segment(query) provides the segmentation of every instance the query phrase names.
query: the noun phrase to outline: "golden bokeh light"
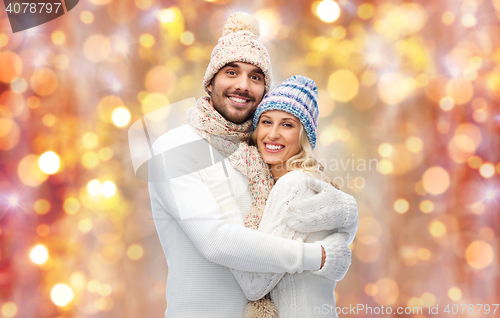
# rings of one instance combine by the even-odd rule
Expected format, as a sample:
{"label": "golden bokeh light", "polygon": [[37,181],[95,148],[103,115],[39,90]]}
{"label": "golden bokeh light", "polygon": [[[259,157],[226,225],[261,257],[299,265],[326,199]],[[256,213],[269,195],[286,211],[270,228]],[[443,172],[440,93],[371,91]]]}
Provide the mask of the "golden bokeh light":
{"label": "golden bokeh light", "polygon": [[28,84],[26,80],[23,78],[18,77],[14,79],[13,79],[10,85],[13,92],[20,94],[24,93],[27,89],[28,88]]}
{"label": "golden bokeh light", "polygon": [[34,204],[34,211],[38,214],[42,215],[46,214],[50,211],[51,207],[51,203],[48,200],[44,199],[38,199]]}
{"label": "golden bokeh light", "polygon": [[46,173],[41,170],[38,163],[40,157],[35,155],[31,154],[24,157],[19,163],[17,173],[18,171],[18,176],[21,181],[26,185],[32,187],[36,187],[43,183],[48,177]]}
{"label": "golden bokeh light", "polygon": [[157,93],[168,94],[175,86],[176,82],[176,78],[174,73],[168,68],[164,66],[155,66],[147,72],[145,80],[145,86],[148,91],[152,93],[156,92]]}
{"label": "golden bokeh light", "polygon": [[364,20],[368,20],[369,19],[373,16],[375,12],[375,8],[373,4],[369,3],[364,3],[357,7],[357,13],[358,17]]}
{"label": "golden bokeh light", "polygon": [[125,107],[117,107],[112,113],[111,118],[112,116],[112,121],[115,126],[120,128],[123,127],[127,126],[129,123],[131,118],[131,114],[129,110]]}
{"label": "golden bokeh light", "polygon": [[424,200],[420,202],[419,207],[419,208],[422,213],[430,213],[434,211],[434,204],[432,201],[428,200]]}
{"label": "golden bokeh light", "polygon": [[87,290],[92,293],[97,293],[99,290],[100,285],[99,281],[95,280],[90,280],[87,284]]}
{"label": "golden bokeh light", "polygon": [[7,302],[3,303],[1,308],[1,312],[4,317],[8,317],[8,318],[17,316],[18,308],[15,302],[7,301]]}
{"label": "golden bokeh light", "polygon": [[18,144],[20,137],[20,131],[19,127],[13,119],[7,118],[0,118],[0,150],[9,150],[13,148]]}
{"label": "golden bokeh light", "polygon": [[43,116],[42,121],[45,126],[50,127],[54,126],[56,124],[57,120],[57,118],[53,115],[51,114],[47,114]]}
{"label": "golden bokeh light", "polygon": [[193,44],[195,40],[194,34],[192,32],[186,31],[182,33],[180,37],[180,42],[184,45],[188,46]]}
{"label": "golden bokeh light", "polygon": [[83,233],[87,233],[91,231],[93,227],[93,224],[91,220],[89,219],[82,219],[78,224],[78,229]]}
{"label": "golden bokeh light", "polygon": [[142,46],[146,48],[150,48],[154,46],[155,42],[155,39],[153,35],[149,34],[142,34],[139,38],[139,42],[141,45]]}
{"label": "golden bokeh light", "polygon": [[9,42],[9,37],[5,34],[0,34],[0,48],[7,46]]}
{"label": "golden bokeh light", "polygon": [[478,156],[471,156],[468,160],[468,164],[471,169],[479,169],[481,166],[483,162],[482,158]]}
{"label": "golden bokeh light", "polygon": [[86,58],[90,61],[95,63],[100,62],[104,60],[109,57],[112,52],[111,43],[108,38],[100,34],[94,34],[89,37],[85,42],[83,47],[83,51]]}
{"label": "golden bokeh light", "polygon": [[61,166],[61,162],[59,157],[55,152],[51,151],[47,151],[40,156],[38,160],[38,164],[40,168],[44,173],[49,175],[54,174],[58,172]]}
{"label": "golden bokeh light", "polygon": [[341,11],[339,6],[336,1],[330,0],[324,0],[320,2],[319,2],[316,9],[316,14],[320,19],[322,21],[327,23],[331,23],[335,21],[339,18]]}
{"label": "golden bokeh light", "polygon": [[[147,114],[153,111],[164,107],[168,105],[169,104],[169,100],[162,94],[158,93],[153,93],[147,95],[142,102],[142,113],[146,115]],[[168,115],[169,109],[170,108],[165,108],[167,109],[165,110]]]}
{"label": "golden bokeh light", "polygon": [[462,25],[468,28],[474,27],[476,24],[476,17],[470,13],[466,13],[466,14],[462,16],[461,21]]}
{"label": "golden bokeh light", "polygon": [[87,191],[90,195],[95,196],[100,194],[101,192],[101,186],[102,186],[100,181],[96,179],[92,179],[94,180],[89,181],[87,185]]}
{"label": "golden bokeh light", "polygon": [[109,181],[105,181],[101,186],[101,193],[105,196],[109,198],[113,197],[116,193],[116,186],[114,182],[107,180]]}
{"label": "golden bokeh light", "polygon": [[477,269],[483,269],[489,266],[492,262],[494,258],[494,253],[491,245],[483,241],[475,241],[470,243],[467,248],[465,252],[465,257],[468,263],[472,268]]}
{"label": "golden bokeh light", "polygon": [[94,19],[94,15],[91,11],[85,10],[80,13],[80,19],[83,23],[88,25],[93,23]]}
{"label": "golden bokeh light", "polygon": [[55,72],[50,69],[46,68],[38,68],[33,74],[30,79],[30,83],[32,90],[36,93],[41,96],[47,96],[52,94],[57,88],[59,84],[58,82],[58,78]]}
{"label": "golden bokeh light", "polygon": [[402,214],[406,213],[409,209],[409,203],[406,199],[400,198],[395,201],[393,206],[395,211],[400,214]]}
{"label": "golden bokeh light", "polygon": [[453,99],[451,97],[447,96],[441,99],[439,103],[441,109],[445,111],[449,111],[453,109],[455,105],[455,103]]}
{"label": "golden bokeh light", "polygon": [[391,156],[393,152],[393,148],[390,144],[386,143],[384,143],[379,145],[378,150],[379,155],[386,158]]}
{"label": "golden bokeh light", "polygon": [[449,189],[450,183],[450,178],[449,174],[446,170],[438,166],[434,166],[436,167],[431,167],[427,169],[423,175],[422,180],[424,189],[429,193],[434,195],[438,195],[443,193]]}
{"label": "golden bokeh light", "polygon": [[387,104],[392,105],[396,105],[400,103],[405,100],[412,89],[408,78],[403,75],[399,73],[387,73],[383,74],[378,82],[377,89],[380,99]]}
{"label": "golden bokeh light", "polygon": [[376,284],[372,283],[367,283],[364,288],[365,293],[370,296],[375,296],[377,293],[378,292],[378,288]]}
{"label": "golden bokeh light", "polygon": [[399,296],[399,288],[397,284],[393,279],[389,278],[380,278],[376,283],[377,289],[377,293],[374,297],[374,300],[380,305],[389,306],[395,303]]}
{"label": "golden bokeh light", "polygon": [[447,232],[446,227],[442,222],[435,220],[433,220],[433,221],[429,223],[428,229],[430,234],[434,237],[438,238],[444,236],[446,233]]}
{"label": "golden bokeh light", "polygon": [[409,137],[405,142],[405,145],[408,150],[413,153],[420,153],[423,149],[424,144],[422,140],[418,137],[412,136],[413,137]]}
{"label": "golden bokeh light", "polygon": [[0,73],[0,82],[6,83],[10,83],[14,79],[20,76],[22,71],[23,64],[21,59],[15,52],[7,51],[2,51],[0,54],[0,69],[2,70]]}
{"label": "golden bokeh light", "polygon": [[74,215],[75,214],[79,211],[80,207],[80,203],[76,198],[70,197],[66,199],[65,199],[63,203],[63,208],[66,213],[70,215]]}
{"label": "golden bokeh light", "polygon": [[448,296],[450,300],[455,301],[459,301],[462,297],[462,292],[459,288],[455,287],[453,287],[448,290]]}
{"label": "golden bokeh light", "polygon": [[81,159],[81,163],[84,168],[91,170],[89,169],[93,169],[99,165],[99,158],[97,153],[93,151],[88,151],[84,153]]}
{"label": "golden bokeh light", "polygon": [[52,289],[50,295],[52,302],[56,305],[60,307],[63,307],[69,304],[74,298],[74,293],[71,287],[65,284],[56,284]]}
{"label": "golden bokeh light", "polygon": [[485,178],[490,178],[494,176],[495,172],[495,168],[493,164],[488,162],[485,163],[484,163],[480,166],[479,171],[480,175]]}
{"label": "golden bokeh light", "polygon": [[40,244],[37,245],[31,249],[30,254],[30,258],[33,263],[40,265],[44,264],[48,260],[49,254],[47,249],[44,245]]}
{"label": "golden bokeh light", "polygon": [[447,11],[443,13],[441,17],[441,20],[444,25],[450,25],[455,21],[455,17],[454,13],[450,11]]}
{"label": "golden bokeh light", "polygon": [[419,248],[417,252],[417,256],[420,260],[425,261],[429,260],[431,256],[431,253],[429,249],[425,248]]}
{"label": "golden bokeh light", "polygon": [[97,107],[99,116],[99,118],[103,121],[107,123],[112,123],[112,114],[115,109],[119,107],[124,107],[125,104],[121,98],[117,96],[113,95],[109,95],[104,97],[99,101],[99,102]]}
{"label": "golden bokeh light", "polygon": [[112,149],[108,147],[103,147],[105,148],[101,148],[98,153],[98,158],[103,161],[107,161],[111,159],[113,157],[113,153]]}
{"label": "golden bokeh light", "polygon": [[84,147],[90,149],[91,149],[98,145],[99,139],[98,135],[93,132],[88,132],[83,134],[81,139]]}
{"label": "golden bokeh light", "polygon": [[394,168],[392,162],[386,159],[383,159],[379,161],[378,166],[378,170],[380,173],[385,175],[390,174],[393,172]]}
{"label": "golden bokeh light", "polygon": [[70,277],[70,285],[75,289],[80,291],[84,289],[86,285],[86,278],[85,274],[79,271],[76,271],[72,273]]}
{"label": "golden bokeh light", "polygon": [[359,83],[357,78],[355,74],[348,70],[338,70],[330,75],[328,82],[328,90],[332,98],[337,101],[342,102],[347,102],[354,98],[357,94],[359,89]]}
{"label": "golden bokeh light", "polygon": [[136,260],[138,260],[142,258],[144,254],[144,250],[142,246],[138,244],[132,244],[134,245],[129,246],[127,250],[127,254],[128,258],[135,261]]}
{"label": "golden bokeh light", "polygon": [[459,78],[455,78],[450,80],[447,84],[445,89],[448,96],[453,100],[455,104],[460,105],[465,104],[470,101],[473,96],[473,89],[472,84],[468,81],[464,79]]}
{"label": "golden bokeh light", "polygon": [[52,42],[57,45],[61,45],[65,43],[66,39],[65,33],[63,31],[59,30],[52,32],[51,37]]}

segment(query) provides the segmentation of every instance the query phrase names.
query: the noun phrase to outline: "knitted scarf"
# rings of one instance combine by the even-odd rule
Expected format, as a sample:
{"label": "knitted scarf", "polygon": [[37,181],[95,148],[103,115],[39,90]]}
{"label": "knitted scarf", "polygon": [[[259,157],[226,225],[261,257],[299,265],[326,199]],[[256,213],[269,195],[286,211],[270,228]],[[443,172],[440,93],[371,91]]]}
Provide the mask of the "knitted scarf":
{"label": "knitted scarf", "polygon": [[187,113],[187,119],[190,125],[196,129],[198,133],[222,154],[229,159],[231,166],[239,171],[248,178],[249,187],[252,197],[252,206],[245,222],[245,226],[252,229],[257,230],[259,226],[268,196],[271,190],[272,184],[272,176],[267,165],[263,160],[259,153],[257,148],[247,145],[252,131],[252,119],[240,124],[236,124],[227,120],[211,106],[208,95],[197,100],[196,107],[190,108]]}

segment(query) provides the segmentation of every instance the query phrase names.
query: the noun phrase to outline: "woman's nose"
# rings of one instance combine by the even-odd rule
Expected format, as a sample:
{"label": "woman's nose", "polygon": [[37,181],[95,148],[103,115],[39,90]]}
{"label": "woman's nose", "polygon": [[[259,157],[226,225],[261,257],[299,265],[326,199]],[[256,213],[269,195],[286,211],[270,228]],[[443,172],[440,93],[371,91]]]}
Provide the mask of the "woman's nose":
{"label": "woman's nose", "polygon": [[280,138],[279,127],[277,125],[273,125],[270,130],[268,134],[269,139],[274,140],[276,140]]}

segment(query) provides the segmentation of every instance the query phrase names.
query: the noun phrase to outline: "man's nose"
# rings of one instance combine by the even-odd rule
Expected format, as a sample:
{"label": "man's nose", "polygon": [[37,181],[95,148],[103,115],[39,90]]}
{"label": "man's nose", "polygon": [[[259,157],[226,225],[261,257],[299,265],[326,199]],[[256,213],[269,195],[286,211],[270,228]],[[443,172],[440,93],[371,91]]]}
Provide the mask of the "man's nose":
{"label": "man's nose", "polygon": [[237,81],[235,87],[237,89],[243,91],[248,91],[249,89],[249,79],[245,76],[240,76]]}

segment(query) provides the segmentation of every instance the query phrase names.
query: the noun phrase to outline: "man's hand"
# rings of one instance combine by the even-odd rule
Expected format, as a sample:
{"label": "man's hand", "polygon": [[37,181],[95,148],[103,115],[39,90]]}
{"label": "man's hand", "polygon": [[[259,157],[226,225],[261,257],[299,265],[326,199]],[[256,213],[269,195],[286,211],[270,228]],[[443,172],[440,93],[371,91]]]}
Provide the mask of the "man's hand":
{"label": "man's hand", "polygon": [[321,246],[322,254],[322,258],[321,265],[320,269],[322,269],[325,263],[326,258],[326,254],[325,250],[323,246]]}

